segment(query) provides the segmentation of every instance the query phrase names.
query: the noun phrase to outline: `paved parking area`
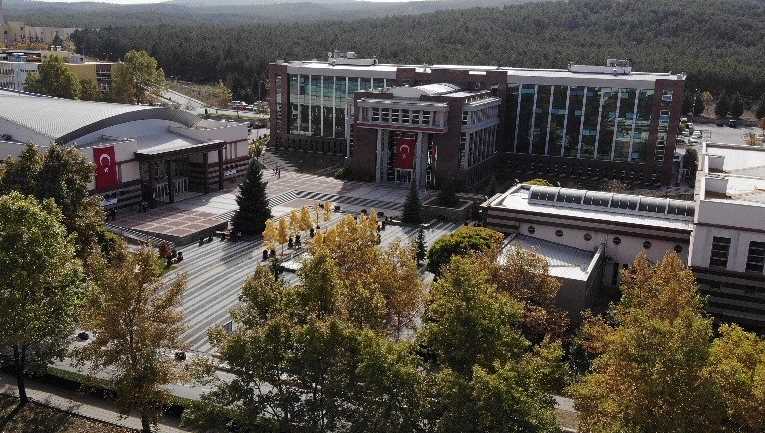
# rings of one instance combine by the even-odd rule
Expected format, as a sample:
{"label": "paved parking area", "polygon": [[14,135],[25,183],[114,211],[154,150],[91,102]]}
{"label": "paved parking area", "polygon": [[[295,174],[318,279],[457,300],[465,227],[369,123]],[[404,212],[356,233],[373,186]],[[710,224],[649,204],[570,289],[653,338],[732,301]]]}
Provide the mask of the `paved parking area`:
{"label": "paved parking area", "polygon": [[[736,128],[732,128],[725,126],[720,127],[715,124],[708,124],[696,124],[695,129],[704,131],[704,136],[705,140],[709,137],[709,141],[714,143],[729,144],[745,144],[744,139],[744,135],[748,133],[754,132],[758,134],[762,133],[761,128],[741,126]],[[709,131],[708,135],[705,131]]]}

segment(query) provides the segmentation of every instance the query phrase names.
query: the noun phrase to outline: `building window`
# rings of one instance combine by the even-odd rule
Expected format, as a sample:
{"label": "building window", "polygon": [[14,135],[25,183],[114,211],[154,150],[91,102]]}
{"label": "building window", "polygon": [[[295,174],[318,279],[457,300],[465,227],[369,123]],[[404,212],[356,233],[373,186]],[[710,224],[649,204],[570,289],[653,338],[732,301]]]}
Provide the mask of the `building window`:
{"label": "building window", "polygon": [[563,237],[564,233],[563,230],[558,229],[557,231],[556,229],[555,235],[558,237]]}
{"label": "building window", "polygon": [[622,242],[621,241],[620,237],[616,236],[618,237],[614,237],[612,242],[613,242],[614,245],[618,245]]}
{"label": "building window", "polygon": [[649,241],[644,241],[642,246],[643,246],[644,249],[650,249],[651,247],[651,242]]}
{"label": "building window", "polygon": [[728,258],[732,239],[724,237],[713,237],[710,260],[710,267],[725,268],[727,267]]}
{"label": "building window", "polygon": [[535,232],[535,227],[533,226],[529,226],[528,229],[527,228],[529,234],[534,234]]}
{"label": "building window", "polygon": [[749,244],[746,269],[747,272],[753,272],[762,273],[764,268],[765,260],[765,242],[751,241]]}
{"label": "building window", "polygon": [[584,240],[589,242],[590,241],[592,240],[592,235],[589,233],[585,233],[584,236]]}
{"label": "building window", "polygon": [[371,121],[374,122],[379,122],[380,120],[380,108],[378,107],[374,107],[372,108],[372,112]]}

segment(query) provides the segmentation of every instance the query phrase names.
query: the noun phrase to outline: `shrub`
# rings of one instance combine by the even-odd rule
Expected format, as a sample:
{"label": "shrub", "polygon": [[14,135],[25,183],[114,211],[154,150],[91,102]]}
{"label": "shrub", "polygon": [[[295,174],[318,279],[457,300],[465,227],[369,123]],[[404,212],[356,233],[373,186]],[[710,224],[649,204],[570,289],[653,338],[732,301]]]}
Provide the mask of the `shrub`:
{"label": "shrub", "polygon": [[441,268],[450,262],[453,256],[458,255],[465,255],[474,252],[486,252],[492,249],[499,249],[504,236],[500,233],[491,229],[480,227],[462,227],[453,233],[440,239],[434,243],[428,253],[428,270],[438,276]]}

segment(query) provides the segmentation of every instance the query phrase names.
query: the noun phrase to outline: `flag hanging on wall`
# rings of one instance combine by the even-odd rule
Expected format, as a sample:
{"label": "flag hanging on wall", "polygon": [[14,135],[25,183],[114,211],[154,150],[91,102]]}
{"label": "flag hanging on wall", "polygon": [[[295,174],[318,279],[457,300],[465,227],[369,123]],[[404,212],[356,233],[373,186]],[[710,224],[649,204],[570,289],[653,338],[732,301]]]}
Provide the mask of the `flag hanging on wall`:
{"label": "flag hanging on wall", "polygon": [[97,191],[104,191],[118,186],[119,184],[115,152],[113,145],[107,147],[103,147],[93,148],[93,157],[96,168],[95,182]]}
{"label": "flag hanging on wall", "polygon": [[396,147],[396,156],[394,164],[394,167],[400,169],[413,169],[414,161],[414,157],[416,149],[416,138],[412,137],[401,137]]}

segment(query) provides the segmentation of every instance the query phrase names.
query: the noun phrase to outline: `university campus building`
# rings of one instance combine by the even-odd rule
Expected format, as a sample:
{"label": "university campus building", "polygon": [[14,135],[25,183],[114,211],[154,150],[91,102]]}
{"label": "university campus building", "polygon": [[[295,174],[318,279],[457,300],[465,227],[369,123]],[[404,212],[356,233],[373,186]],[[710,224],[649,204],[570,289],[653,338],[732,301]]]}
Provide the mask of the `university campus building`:
{"label": "university campus building", "polygon": [[236,185],[241,177],[245,175],[249,161],[249,131],[246,124],[205,120],[187,112],[164,107],[80,101],[0,90],[0,164],[9,157],[17,156],[30,144],[40,146],[42,150],[54,143],[77,148],[96,168],[96,176],[90,187],[93,193],[103,195],[107,207],[114,209],[137,209],[142,206],[154,207],[207,193],[224,189],[225,184]]}
{"label": "university campus building", "polygon": [[[380,182],[405,183],[415,179],[420,185],[437,186],[442,179],[457,178],[470,185],[498,171],[522,180],[537,177],[572,179],[585,186],[609,179],[619,179],[634,185],[654,186],[672,181],[674,151],[683,97],[684,74],[635,72],[627,61],[608,60],[607,66],[569,65],[567,69],[531,69],[489,66],[380,64],[376,59],[358,59],[354,53],[332,52],[326,61],[278,61],[268,66],[272,144],[277,147],[347,156],[354,176]],[[414,145],[412,156],[400,157],[402,147],[405,152]]]}
{"label": "university campus building", "polygon": [[562,280],[562,303],[575,313],[589,306],[608,289],[614,289],[619,285],[620,271],[630,265],[639,254],[644,253],[653,261],[658,261],[669,251],[675,251],[695,272],[702,295],[707,296],[707,311],[722,321],[733,321],[760,332],[765,330],[765,147],[757,146],[704,143],[701,149],[694,202],[690,201],[554,187],[534,186],[520,184],[487,200],[482,206],[486,224],[508,235],[509,242],[519,243],[546,256],[550,264],[551,273]]}

